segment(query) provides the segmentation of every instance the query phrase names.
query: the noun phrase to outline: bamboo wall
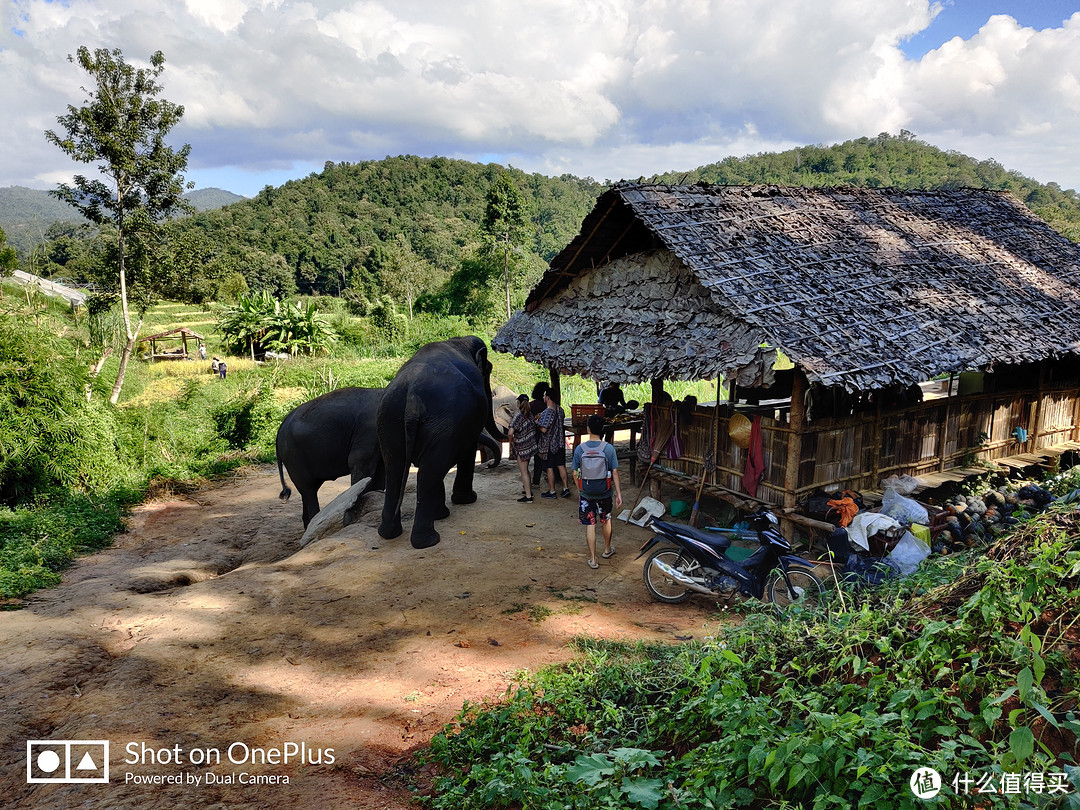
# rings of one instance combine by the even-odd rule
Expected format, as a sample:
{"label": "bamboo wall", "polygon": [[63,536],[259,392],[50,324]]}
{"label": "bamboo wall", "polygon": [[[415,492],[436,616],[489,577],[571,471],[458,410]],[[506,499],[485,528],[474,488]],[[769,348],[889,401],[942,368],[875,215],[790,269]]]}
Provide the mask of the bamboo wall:
{"label": "bamboo wall", "polygon": [[[817,419],[805,425],[802,435],[796,500],[802,500],[813,488],[877,490],[881,479],[894,474],[919,476],[969,466],[975,460],[993,461],[1080,439],[1080,382],[1068,382],[996,393],[956,395],[886,412]],[[691,423],[680,428],[684,454],[678,459],[659,458],[657,464],[695,478],[701,474],[711,434],[715,433],[715,470],[705,481],[743,495],[742,479],[748,453],[732,443],[728,435],[728,417],[719,414],[713,426],[714,408],[698,405]],[[783,505],[789,430],[787,408],[760,411],[763,452],[767,473],[757,492],[758,500]],[[1012,433],[1020,425],[1028,431],[1028,441],[1021,445]]]}

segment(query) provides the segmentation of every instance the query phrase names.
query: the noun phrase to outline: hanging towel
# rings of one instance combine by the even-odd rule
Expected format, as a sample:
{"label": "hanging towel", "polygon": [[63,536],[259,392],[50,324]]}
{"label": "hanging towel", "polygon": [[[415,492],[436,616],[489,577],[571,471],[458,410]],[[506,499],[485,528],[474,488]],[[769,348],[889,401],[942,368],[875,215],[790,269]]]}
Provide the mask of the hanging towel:
{"label": "hanging towel", "polygon": [[754,415],[752,423],[748,453],[743,480],[743,486],[749,495],[755,497],[759,485],[765,476],[765,465],[763,453],[762,437],[760,423],[761,415]]}

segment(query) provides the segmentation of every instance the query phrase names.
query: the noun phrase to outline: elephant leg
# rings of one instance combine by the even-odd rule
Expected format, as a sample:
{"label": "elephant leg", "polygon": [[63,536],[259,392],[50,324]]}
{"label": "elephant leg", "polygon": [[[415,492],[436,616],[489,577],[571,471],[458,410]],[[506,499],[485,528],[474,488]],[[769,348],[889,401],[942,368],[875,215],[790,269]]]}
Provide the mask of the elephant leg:
{"label": "elephant leg", "polygon": [[[387,468],[383,510],[378,534],[385,539],[392,539],[401,535],[403,531],[401,520],[401,503],[405,486],[402,473],[392,467]],[[408,474],[409,464],[404,464],[404,476]]]}
{"label": "elephant leg", "polygon": [[477,495],[473,488],[473,482],[475,467],[475,450],[468,450],[460,455],[457,460],[457,469],[452,492],[451,499],[454,504],[471,504],[477,500]]}
{"label": "elephant leg", "polygon": [[448,469],[444,466],[420,465],[417,475],[417,503],[411,536],[412,547],[419,549],[435,546],[440,540],[440,536],[434,527],[434,520],[448,516],[449,511],[445,503],[445,491],[444,480]]}
{"label": "elephant leg", "polygon": [[302,488],[298,484],[297,487],[301,494],[303,510],[302,511],[303,523],[305,530],[310,522],[321,509],[318,498],[318,486],[313,487],[305,486]]}

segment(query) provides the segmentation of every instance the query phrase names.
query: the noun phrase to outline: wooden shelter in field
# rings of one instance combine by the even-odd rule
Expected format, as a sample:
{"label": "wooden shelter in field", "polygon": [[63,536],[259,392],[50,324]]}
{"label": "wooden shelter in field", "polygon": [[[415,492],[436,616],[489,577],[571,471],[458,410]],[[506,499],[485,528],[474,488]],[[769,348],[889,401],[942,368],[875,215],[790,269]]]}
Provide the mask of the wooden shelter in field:
{"label": "wooden shelter in field", "polygon": [[[683,457],[660,462],[687,477],[700,476],[707,454],[716,459],[716,470],[706,478],[710,492],[747,502],[742,481],[747,452],[729,440],[728,420],[733,412],[759,416],[765,471],[756,499],[793,510],[814,488],[873,490],[891,474],[912,474],[931,486],[968,475],[974,461],[1021,466],[1080,448],[1080,250],[1007,193],[986,190],[908,191],[891,189],[649,185],[620,183],[600,197],[576,238],[557,256],[520,310],[498,332],[492,347],[544,365],[553,371],[627,382],[706,379],[724,376],[731,396],[713,424],[713,407],[700,407],[684,437]],[[774,368],[778,349],[795,367],[785,372]]]}
{"label": "wooden shelter in field", "polygon": [[[144,337],[139,340],[139,344],[149,344],[148,358],[152,361],[165,360],[178,360],[191,359],[193,355],[197,353],[198,347],[204,340],[203,336],[186,327],[180,327],[156,334]],[[180,345],[169,348],[160,348],[159,344],[169,344],[175,341],[180,341]],[[188,339],[193,341],[194,347],[189,354]]]}

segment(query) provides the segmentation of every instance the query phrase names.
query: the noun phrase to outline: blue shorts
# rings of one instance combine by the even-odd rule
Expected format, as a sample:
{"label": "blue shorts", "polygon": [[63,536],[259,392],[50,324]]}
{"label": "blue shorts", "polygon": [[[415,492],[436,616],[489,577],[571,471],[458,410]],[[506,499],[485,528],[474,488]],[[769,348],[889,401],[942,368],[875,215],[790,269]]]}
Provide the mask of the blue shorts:
{"label": "blue shorts", "polygon": [[579,501],[579,522],[583,525],[590,525],[603,524],[609,521],[613,506],[613,500],[610,496],[605,498],[595,499],[581,497]]}

